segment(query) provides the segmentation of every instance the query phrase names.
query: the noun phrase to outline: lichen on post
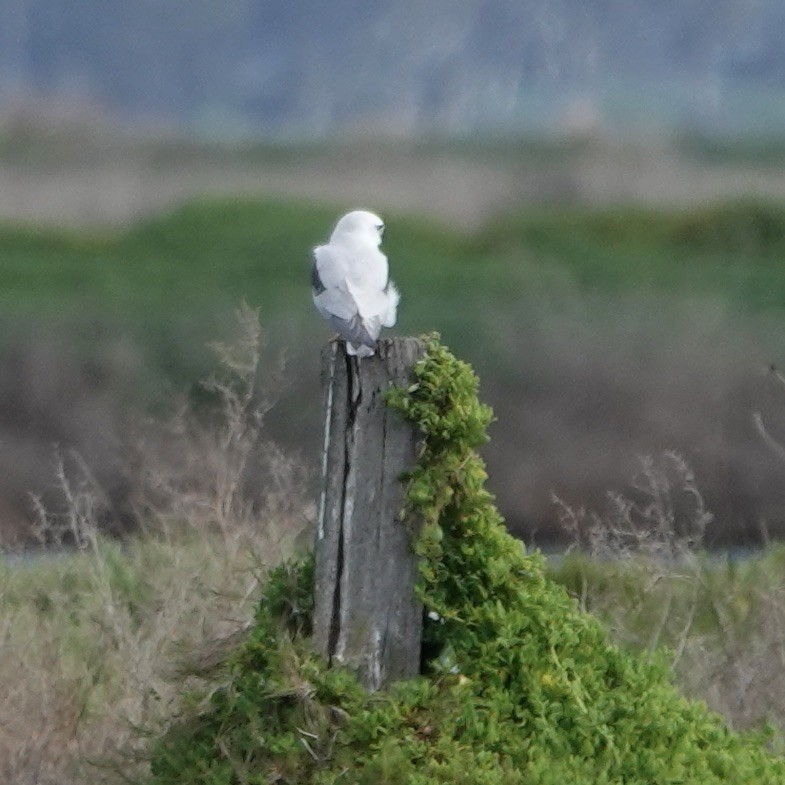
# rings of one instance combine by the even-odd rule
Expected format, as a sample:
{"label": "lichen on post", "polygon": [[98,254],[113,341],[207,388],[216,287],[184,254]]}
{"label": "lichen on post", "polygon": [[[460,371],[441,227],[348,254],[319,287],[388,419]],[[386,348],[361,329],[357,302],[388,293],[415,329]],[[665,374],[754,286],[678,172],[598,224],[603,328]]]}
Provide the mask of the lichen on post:
{"label": "lichen on post", "polygon": [[380,341],[376,356],[359,360],[346,354],[344,343],[331,343],[322,353],[325,400],[325,426],[322,460],[322,479],[315,551],[315,640],[317,649],[331,664],[351,668],[366,688],[374,691],[396,680],[411,677],[419,672],[423,605],[414,596],[417,568],[411,540],[413,532],[400,518],[406,495],[400,476],[416,464],[418,435],[416,427],[387,406],[384,396],[391,386],[408,386],[416,363],[425,353],[425,343],[411,337]]}

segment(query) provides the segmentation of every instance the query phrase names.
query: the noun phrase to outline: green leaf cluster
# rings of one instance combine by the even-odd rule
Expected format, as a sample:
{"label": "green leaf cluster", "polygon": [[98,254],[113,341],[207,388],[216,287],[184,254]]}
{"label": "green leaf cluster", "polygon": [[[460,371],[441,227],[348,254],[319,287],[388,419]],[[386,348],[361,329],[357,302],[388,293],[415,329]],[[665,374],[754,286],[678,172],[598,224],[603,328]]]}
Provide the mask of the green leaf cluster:
{"label": "green leaf cluster", "polygon": [[486,488],[484,465],[477,452],[493,413],[477,399],[477,377],[432,336],[410,388],[390,390],[388,404],[417,424],[423,434],[420,459],[409,477],[408,518],[421,524],[415,546],[420,559],[419,595],[429,613],[426,625],[427,674],[374,695],[366,694],[348,672],[326,669],[309,649],[312,562],[283,566],[273,573],[249,637],[229,663],[226,681],[194,717],[177,722],[157,746],[152,764],[156,784],[260,785],[271,782],[323,785],[347,782],[386,785],[456,783],[479,785],[669,785],[737,783],[768,785],[785,782],[785,761],[767,751],[765,737],[736,734],[702,704],[686,701],[673,687],[665,664],[622,651],[612,644],[598,620],[580,611],[562,587],[545,577],[542,556],[526,553],[521,543],[509,536]]}

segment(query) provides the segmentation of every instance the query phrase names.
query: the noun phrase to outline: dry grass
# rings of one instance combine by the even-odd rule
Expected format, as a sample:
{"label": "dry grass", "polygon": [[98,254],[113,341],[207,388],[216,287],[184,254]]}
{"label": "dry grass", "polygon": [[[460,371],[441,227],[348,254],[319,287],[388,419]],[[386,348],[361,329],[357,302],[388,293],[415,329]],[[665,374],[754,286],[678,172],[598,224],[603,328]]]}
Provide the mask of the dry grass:
{"label": "dry grass", "polygon": [[265,436],[265,417],[271,412],[280,393],[284,370],[282,358],[266,367],[267,376],[260,381],[260,360],[264,347],[257,312],[244,305],[237,311],[238,337],[230,343],[215,343],[211,346],[219,361],[219,372],[201,384],[211,403],[196,410],[184,399],[167,422],[152,421],[139,424],[133,443],[129,479],[136,516],[149,528],[167,534],[172,525],[187,520],[189,526],[218,533],[229,551],[237,546],[238,532],[253,533],[264,520],[266,541],[273,559],[291,548],[290,535],[302,531],[304,519],[314,516],[304,500],[309,484],[304,462]]}
{"label": "dry grass", "polygon": [[785,725],[785,551],[781,545],[740,560],[713,558],[703,550],[704,535],[712,522],[692,472],[680,455],[665,453],[657,458],[644,460],[628,491],[609,494],[606,507],[599,511],[576,509],[556,498],[563,524],[573,537],[573,549],[554,571],[555,577],[563,581],[585,609],[604,619],[616,640],[624,646],[658,656],[664,650],[668,653],[676,682],[687,695],[704,700],[739,729],[760,728],[769,723],[783,732]]}
{"label": "dry grass", "polygon": [[[62,504],[52,507],[36,500],[39,537],[50,545],[69,544],[70,550],[55,549],[27,561],[0,565],[0,780],[18,785],[76,785],[130,781],[144,773],[146,734],[157,734],[175,714],[184,692],[244,632],[267,568],[292,551],[314,515],[302,467],[265,437],[264,422],[275,398],[276,375],[259,384],[262,339],[254,311],[240,309],[238,340],[216,347],[220,370],[204,387],[209,401],[197,411],[183,403],[169,420],[143,423],[128,450],[133,506],[145,525],[139,535],[120,544],[100,534],[113,506],[88,467],[74,453],[58,456],[56,473]],[[771,722],[785,729],[785,549],[737,564],[712,562],[700,549],[711,518],[692,472],[678,455],[671,453],[643,462],[628,491],[608,496],[607,507],[598,512],[577,510],[559,501],[563,524],[572,532],[576,548],[555,571],[586,609],[603,618],[622,645],[652,653],[669,646],[676,679],[689,695],[704,698],[740,729]]]}
{"label": "dry grass", "polygon": [[215,405],[208,416],[181,411],[169,422],[147,425],[136,446],[146,460],[134,464],[135,498],[145,522],[144,533],[119,545],[98,533],[110,505],[79,456],[60,456],[56,466],[63,511],[50,512],[37,500],[38,533],[47,544],[70,543],[70,550],[50,550],[20,563],[0,563],[0,779],[18,785],[61,785],[124,781],[144,771],[145,733],[154,733],[174,714],[179,696],[191,677],[174,670],[174,663],[189,663],[189,673],[209,664],[247,625],[262,577],[270,566],[291,552],[313,513],[303,495],[303,470],[264,437],[263,419],[270,406],[270,396],[259,395],[256,381],[261,340],[255,313],[244,307],[240,312],[240,338],[234,343],[217,347],[222,371],[206,385]]}
{"label": "dry grass", "polygon": [[130,775],[134,767],[127,757],[140,749],[139,727],[153,729],[173,711],[175,694],[183,685],[170,683],[165,676],[173,661],[192,647],[203,645],[205,639],[225,637],[245,624],[258,583],[259,570],[250,557],[233,561],[215,538],[176,544],[150,541],[123,551],[96,538],[85,554],[4,570],[0,584],[4,620],[0,645],[0,685],[4,698],[0,708],[0,775],[5,782],[55,784],[113,781],[118,770]]}
{"label": "dry grass", "polygon": [[225,194],[293,199],[343,205],[364,203],[372,192],[378,209],[389,212],[420,212],[464,226],[476,225],[500,210],[514,210],[526,205],[559,204],[616,204],[691,205],[743,195],[782,200],[785,189],[779,157],[763,162],[697,157],[672,144],[598,137],[571,142],[559,139],[514,143],[508,148],[488,142],[466,147],[405,142],[349,140],[347,144],[247,150],[229,147],[204,148],[184,140],[137,138],[96,128],[96,123],[64,129],[60,119],[54,127],[45,121],[7,129],[0,152],[0,218],[34,224],[89,226],[128,223],[196,196]]}

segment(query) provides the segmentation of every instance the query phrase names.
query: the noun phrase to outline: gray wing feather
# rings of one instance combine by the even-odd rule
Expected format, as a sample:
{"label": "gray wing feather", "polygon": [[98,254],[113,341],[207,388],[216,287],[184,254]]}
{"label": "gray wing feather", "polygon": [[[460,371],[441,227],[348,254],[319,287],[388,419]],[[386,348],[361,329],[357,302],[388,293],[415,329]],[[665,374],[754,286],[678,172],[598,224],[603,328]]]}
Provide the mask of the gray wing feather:
{"label": "gray wing feather", "polygon": [[350,319],[346,320],[333,315],[328,315],[328,321],[332,327],[339,335],[343,339],[352,343],[365,345],[371,348],[375,349],[377,344],[376,338],[369,331],[360,316],[356,315]]}
{"label": "gray wing feather", "polygon": [[321,279],[317,265],[316,258],[314,258],[311,270],[311,285],[315,296],[320,294],[327,289]]}

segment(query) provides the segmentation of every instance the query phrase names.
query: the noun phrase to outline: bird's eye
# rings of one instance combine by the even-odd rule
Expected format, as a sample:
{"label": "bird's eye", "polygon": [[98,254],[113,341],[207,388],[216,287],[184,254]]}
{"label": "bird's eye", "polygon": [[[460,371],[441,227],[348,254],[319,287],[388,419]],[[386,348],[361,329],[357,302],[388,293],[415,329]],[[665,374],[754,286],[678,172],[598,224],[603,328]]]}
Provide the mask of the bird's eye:
{"label": "bird's eye", "polygon": [[384,234],[385,226],[384,224],[378,224],[376,227],[380,235]]}

